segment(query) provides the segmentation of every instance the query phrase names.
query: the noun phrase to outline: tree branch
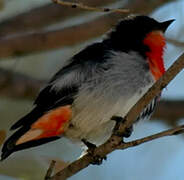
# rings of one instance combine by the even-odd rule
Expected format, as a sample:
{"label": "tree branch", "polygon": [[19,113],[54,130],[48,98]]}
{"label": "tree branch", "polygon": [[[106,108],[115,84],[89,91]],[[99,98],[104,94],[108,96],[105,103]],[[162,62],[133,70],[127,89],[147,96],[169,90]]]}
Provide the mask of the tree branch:
{"label": "tree branch", "polygon": [[[43,87],[46,82],[46,80],[41,80],[35,79],[27,75],[25,75],[21,73],[15,72],[10,71],[12,70],[8,70],[1,68],[0,69],[0,96],[5,96],[13,98],[25,99],[32,100],[37,96],[39,91],[41,87]],[[168,122],[172,125],[176,125],[178,120],[184,117],[184,113],[183,109],[184,105],[184,100],[164,100],[160,101],[156,108],[156,109],[151,119],[155,119],[164,120]]]}
{"label": "tree branch", "polygon": [[[46,32],[42,32],[30,34],[26,35],[0,39],[0,58],[4,57],[24,55],[30,53],[46,50],[50,50],[56,48],[60,48],[77,44],[101,35],[108,31],[109,29],[117,23],[119,19],[125,16],[125,14],[110,13],[107,15],[101,16],[90,21],[79,25],[69,27],[59,30]],[[155,1],[149,0],[151,1],[145,0],[135,0],[131,2],[133,3],[128,3],[124,8],[131,9],[132,12],[143,14],[152,12],[152,10],[160,6],[160,5],[171,0],[163,1]]]}
{"label": "tree branch", "polygon": [[125,149],[131,147],[132,147],[148,142],[162,137],[176,135],[183,133],[184,133],[184,125],[180,125],[182,126],[178,126],[174,128],[164,131],[163,131],[159,133],[154,134],[140,139],[136,139],[136,140],[124,143],[123,143],[116,149]]}
{"label": "tree branch", "polygon": [[21,73],[13,72],[11,70],[7,70],[2,68],[0,68],[0,92],[1,96],[7,96],[17,98],[27,99],[31,99],[36,96],[40,88],[46,82],[43,80],[38,80],[30,77]]}
{"label": "tree branch", "polygon": [[[41,87],[43,87],[46,82],[46,80],[41,80],[35,79],[27,75],[25,75],[21,73],[15,72],[10,71],[12,70],[8,70],[1,68],[0,69],[0,96],[4,96],[13,98],[24,99],[32,100],[37,96],[39,91]],[[183,109],[184,105],[184,100],[163,100],[161,101],[160,101],[156,108],[156,109],[152,117],[152,119],[164,120],[168,122],[172,126],[177,124],[177,120],[178,120],[184,117],[184,113]]]}
{"label": "tree branch", "polygon": [[[89,12],[79,9],[75,9],[75,10],[70,7],[63,7],[59,5],[53,3],[49,3],[40,7],[38,7],[17,15],[13,17],[11,17],[0,22],[1,31],[0,32],[0,37],[3,37],[8,35],[24,33],[30,31],[34,31],[54,23],[61,22],[65,20],[67,20],[78,15],[83,14]],[[80,0],[81,3],[84,3],[90,6],[103,6],[115,2],[115,0]],[[71,0],[67,0],[67,2],[72,2]]]}
{"label": "tree branch", "polygon": [[159,102],[158,106],[157,106],[154,115],[153,113],[152,119],[165,120],[164,123],[165,121],[169,122],[170,125],[175,125],[177,124],[177,120],[182,119],[180,118],[184,118],[184,109],[183,111],[184,104],[184,100],[163,100]]}
{"label": "tree branch", "polygon": [[179,41],[174,39],[168,38],[167,37],[167,42],[173,44],[174,46],[183,47],[184,47],[184,42]]}
{"label": "tree branch", "polygon": [[55,168],[56,161],[52,160],[46,174],[45,179],[46,180],[50,180],[51,176],[53,172],[54,166]]}
{"label": "tree branch", "polygon": [[30,53],[46,50],[50,50],[56,48],[60,48],[64,47],[78,44],[85,41],[85,40],[93,38],[98,36],[104,34],[104,30],[110,29],[111,26],[112,28],[112,23],[118,20],[113,16],[111,17],[107,16],[103,16],[82,24],[69,27],[59,30],[46,32],[42,32],[30,34],[22,36],[18,36],[10,38],[2,39],[0,39],[0,58],[11,56],[17,56],[24,55]]}
{"label": "tree branch", "polygon": [[123,13],[127,13],[130,11],[127,9],[117,9],[103,8],[99,8],[85,5],[80,2],[80,3],[69,2],[60,0],[52,0],[53,2],[60,5],[69,7],[73,8],[77,8],[90,11],[103,12],[108,12]]}
{"label": "tree branch", "polygon": [[[161,91],[184,67],[184,54],[182,55],[181,55],[167,71],[148,91],[130,110],[125,118],[126,120],[123,124],[122,123],[117,131],[117,133],[121,133],[125,132],[126,128],[131,126],[144,107],[148,105],[153,98],[161,92]],[[54,180],[60,180],[65,179],[73,175],[83,169],[87,167],[92,161],[93,157],[88,153],[81,158],[76,161],[75,161],[58,173],[54,175],[51,179]],[[121,148],[119,147],[125,146],[122,142],[122,138],[118,137],[119,136],[112,135],[107,142],[106,142],[98,147],[94,150],[94,155],[96,156],[103,157],[115,150]],[[165,132],[163,132],[159,135],[155,135],[151,136],[151,140],[157,138],[161,136],[174,134],[177,132],[183,131],[183,126],[180,127],[179,128],[178,126],[176,130],[172,130],[171,134],[170,134],[170,130]],[[141,144],[141,142],[145,142],[149,140],[150,139],[144,138],[137,144]],[[136,141],[131,145],[134,146],[135,142]]]}

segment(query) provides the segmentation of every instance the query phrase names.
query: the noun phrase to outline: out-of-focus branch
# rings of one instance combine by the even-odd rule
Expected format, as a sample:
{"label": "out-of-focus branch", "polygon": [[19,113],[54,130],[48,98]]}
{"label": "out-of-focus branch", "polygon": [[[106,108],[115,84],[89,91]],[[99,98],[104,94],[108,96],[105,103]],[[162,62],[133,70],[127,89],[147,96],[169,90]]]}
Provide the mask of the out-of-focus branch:
{"label": "out-of-focus branch", "polygon": [[[13,34],[18,34],[34,30],[32,31],[38,30],[38,29],[60,21],[60,22],[83,13],[84,13],[88,12],[80,9],[73,9],[70,7],[63,7],[59,5],[52,3],[50,3],[43,6],[35,8],[25,12],[9,18],[2,21],[0,24],[1,29],[0,30],[0,37],[1,37]],[[80,0],[80,2],[86,4],[90,6],[103,6],[115,2],[115,0]],[[72,2],[72,0],[67,0],[67,2]]]}
{"label": "out-of-focus branch", "polygon": [[169,38],[167,38],[167,42],[173,44],[174,46],[183,47],[184,47],[184,42],[181,42],[177,40]]}
{"label": "out-of-focus branch", "polygon": [[[167,86],[170,81],[184,68],[184,54],[182,54],[166,72],[147,92],[131,109],[127,114],[125,118],[125,122],[118,127],[116,133],[120,134],[126,131],[126,128],[130,127],[141,112],[144,107],[148,105],[153,98],[161,92],[163,88]],[[92,161],[93,163],[93,156],[101,157],[105,157],[108,154],[117,149],[124,148],[125,148],[127,143],[122,143],[122,138],[113,134],[105,143],[94,149],[93,155],[92,156],[89,152],[81,158],[75,161],[62,170],[56,174],[50,179],[55,180],[61,180],[70,177],[88,166]],[[129,141],[130,146],[127,147],[131,147],[144,142],[168,135],[177,134],[182,133],[184,130],[184,125],[182,126],[176,127],[176,129],[169,130],[149,137],[144,138],[141,140],[133,141],[133,143]]]}
{"label": "out-of-focus branch", "polygon": [[6,70],[2,68],[0,68],[0,94],[1,96],[5,96],[17,98],[21,99],[31,99],[36,96],[41,86],[42,87],[44,85],[45,81],[41,80],[38,80],[22,74],[21,73],[13,72],[9,70]]}
{"label": "out-of-focus branch", "polygon": [[[5,96],[22,99],[28,99],[32,100],[35,98],[39,91],[41,87],[43,87],[46,81],[42,80],[35,79],[27,75],[22,74],[17,72],[13,72],[9,70],[6,70],[2,68],[0,68],[0,96]],[[176,121],[184,117],[184,100],[163,100],[158,103],[158,104],[154,114],[153,113],[152,119],[170,120],[174,122],[178,122]]]}
{"label": "out-of-focus branch", "polygon": [[4,0],[0,0],[0,10],[3,10],[4,6]]}
{"label": "out-of-focus branch", "polygon": [[162,132],[149,136],[139,139],[129,142],[121,144],[118,148],[119,149],[125,149],[131,147],[132,147],[148,142],[162,137],[176,135],[183,133],[184,133],[184,125],[180,125],[182,126],[176,126],[176,127]]}
{"label": "out-of-focus branch", "polygon": [[[41,87],[43,87],[46,82],[47,81],[35,79],[27,75],[22,74],[17,72],[12,72],[11,70],[7,70],[2,68],[0,68],[0,96],[5,96],[22,99],[28,99],[32,100],[35,98],[39,91]],[[158,103],[158,104],[154,114],[153,113],[152,119],[170,120],[174,122],[178,122],[176,121],[184,117],[184,100],[163,100]]]}
{"label": "out-of-focus branch", "polygon": [[78,44],[88,39],[99,36],[99,35],[103,34],[105,29],[109,29],[112,25],[115,19],[114,16],[110,18],[109,16],[103,16],[101,17],[86,23],[65,28],[60,30],[48,32],[43,32],[31,34],[23,36],[18,36],[13,38],[3,39],[0,40],[0,57],[17,56],[39,51],[43,50],[47,50],[56,48],[60,48],[73,45]]}
{"label": "out-of-focus branch", "polygon": [[47,171],[45,178],[45,180],[50,180],[52,174],[56,163],[56,161],[52,160],[52,162],[51,162],[48,170]]}
{"label": "out-of-focus branch", "polygon": [[[125,16],[124,14],[118,14],[110,13],[110,14],[99,17],[89,22],[74,26],[55,31],[47,32],[41,32],[27,35],[23,36],[14,37],[10,38],[0,39],[0,58],[5,57],[22,55],[43,50],[49,50],[51,49],[74,45],[95,37],[97,37],[103,34],[107,31],[114,25],[116,24],[119,19]],[[128,3],[125,8],[129,8],[132,11],[138,13],[148,13],[152,12],[152,10],[169,1],[157,1],[135,0],[131,2],[133,3]]]}
{"label": "out-of-focus branch", "polygon": [[102,8],[90,6],[85,5],[80,2],[80,3],[69,2],[60,0],[51,0],[55,3],[60,5],[69,7],[73,8],[77,8],[90,11],[101,12],[110,12],[123,13],[127,13],[130,11],[127,9],[118,9]]}
{"label": "out-of-focus branch", "polygon": [[184,118],[184,100],[162,100],[158,105],[155,112],[152,117],[153,120],[162,120],[162,122],[166,123],[172,127],[177,125],[179,120],[183,118]]}

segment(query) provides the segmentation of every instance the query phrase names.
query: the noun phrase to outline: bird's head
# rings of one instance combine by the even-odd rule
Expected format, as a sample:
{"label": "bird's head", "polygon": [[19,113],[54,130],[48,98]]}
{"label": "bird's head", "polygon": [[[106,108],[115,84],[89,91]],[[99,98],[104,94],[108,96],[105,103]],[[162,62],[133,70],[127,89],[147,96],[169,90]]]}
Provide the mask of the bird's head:
{"label": "bird's head", "polygon": [[165,71],[164,67],[163,56],[164,49],[166,44],[164,34],[169,25],[175,20],[170,20],[162,22],[159,22],[154,19],[147,16],[131,16],[127,18],[126,18],[119,23],[114,30],[110,33],[108,37],[105,41],[110,45],[112,49],[125,52],[129,52],[134,51],[141,55],[142,56],[147,60],[148,60],[150,69],[155,79],[159,79]]}

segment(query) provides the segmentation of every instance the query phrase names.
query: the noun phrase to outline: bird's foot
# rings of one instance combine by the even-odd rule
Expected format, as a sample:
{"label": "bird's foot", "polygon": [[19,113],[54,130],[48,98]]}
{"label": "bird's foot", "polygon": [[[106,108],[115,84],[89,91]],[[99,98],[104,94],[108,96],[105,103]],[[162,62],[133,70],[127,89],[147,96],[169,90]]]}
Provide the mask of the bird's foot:
{"label": "bird's foot", "polygon": [[88,148],[87,152],[90,154],[93,160],[92,160],[91,164],[96,165],[101,165],[104,159],[105,160],[108,158],[106,156],[102,157],[97,155],[94,155],[94,150],[95,150],[97,146],[94,144],[90,142],[85,139],[82,139],[82,141]]}
{"label": "bird's foot", "polygon": [[88,150],[91,149],[95,149],[97,146],[94,144],[90,142],[85,139],[80,140],[87,146]]}
{"label": "bird's foot", "polygon": [[110,119],[116,121],[116,124],[113,130],[113,134],[120,137],[125,137],[126,138],[130,137],[133,131],[133,125],[131,125],[131,126],[126,128],[125,131],[126,132],[120,133],[116,131],[118,130],[120,125],[124,123],[124,122],[127,120],[119,116],[114,116]]}

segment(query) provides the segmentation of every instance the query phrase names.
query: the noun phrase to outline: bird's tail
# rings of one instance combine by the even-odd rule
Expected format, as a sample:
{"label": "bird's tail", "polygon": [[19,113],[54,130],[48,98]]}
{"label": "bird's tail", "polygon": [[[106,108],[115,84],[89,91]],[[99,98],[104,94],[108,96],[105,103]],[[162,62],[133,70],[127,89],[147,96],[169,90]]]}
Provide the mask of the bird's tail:
{"label": "bird's tail", "polygon": [[23,127],[20,129],[7,139],[3,146],[2,151],[1,157],[1,161],[5,159],[11,154],[16,151],[17,151],[28,148],[40,145],[57,139],[61,137],[56,136],[48,138],[44,138],[35,140],[31,140],[27,142],[20,144],[17,143],[21,137],[26,134],[29,130],[31,128],[27,127]]}
{"label": "bird's tail", "polygon": [[[71,109],[69,105],[65,105],[67,106],[62,106],[55,109],[49,111],[39,117],[39,119],[37,115],[32,115],[35,114],[35,110],[34,110],[15,124],[12,129],[19,128],[15,133],[6,140],[4,144],[2,149],[1,160],[3,160],[9,156],[12,153],[16,151],[36,146],[55,140],[61,137],[61,136],[65,131],[69,124],[69,120],[71,119]],[[32,119],[35,118],[34,120]]]}

